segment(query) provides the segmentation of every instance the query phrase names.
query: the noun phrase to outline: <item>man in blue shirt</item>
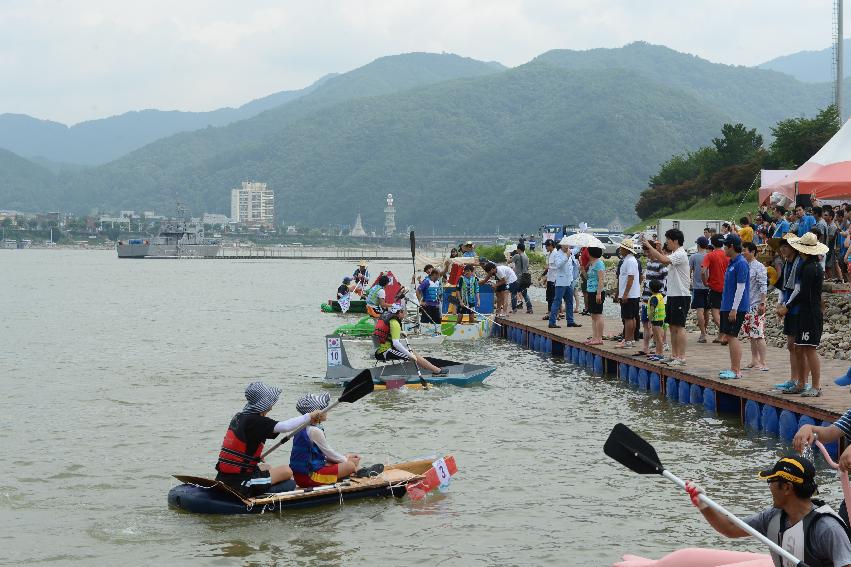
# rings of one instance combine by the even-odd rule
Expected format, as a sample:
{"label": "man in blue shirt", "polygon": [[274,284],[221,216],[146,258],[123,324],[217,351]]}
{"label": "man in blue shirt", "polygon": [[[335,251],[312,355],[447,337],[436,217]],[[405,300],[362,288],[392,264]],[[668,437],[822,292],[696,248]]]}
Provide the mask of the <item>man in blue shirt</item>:
{"label": "man in blue shirt", "polygon": [[549,328],[559,328],[560,326],[556,324],[558,312],[562,301],[566,302],[565,313],[568,327],[582,327],[574,321],[573,306],[573,283],[576,277],[569,249],[565,246],[560,245],[551,253],[551,264],[555,272],[555,284],[553,301],[550,309]]}
{"label": "man in blue shirt", "polygon": [[796,234],[801,237],[812,229],[816,224],[816,218],[810,214],[807,214],[802,206],[798,205],[795,210],[798,220]]}
{"label": "man in blue shirt", "polygon": [[731,368],[718,374],[723,379],[732,379],[741,378],[741,357],[742,353],[741,344],[737,338],[750,306],[750,267],[742,255],[742,242],[739,236],[731,233],[727,235],[723,245],[726,256],[730,259],[725,275],[720,314],[720,333],[726,335],[730,354]]}
{"label": "man in blue shirt", "polygon": [[786,211],[784,207],[780,206],[776,206],[774,209],[775,215],[775,224],[776,228],[772,238],[782,238],[790,229],[790,225],[788,221],[785,217]]}

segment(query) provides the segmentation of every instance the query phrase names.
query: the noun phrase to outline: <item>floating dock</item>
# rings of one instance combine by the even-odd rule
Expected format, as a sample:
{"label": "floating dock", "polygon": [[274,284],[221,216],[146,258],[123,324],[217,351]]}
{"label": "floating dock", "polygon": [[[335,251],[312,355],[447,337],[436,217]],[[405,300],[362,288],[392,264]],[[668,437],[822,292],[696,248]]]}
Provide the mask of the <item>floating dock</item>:
{"label": "floating dock", "polygon": [[[582,327],[565,327],[564,320],[558,321],[562,328],[551,329],[542,318],[546,305],[535,305],[536,315],[516,313],[507,318],[499,317],[491,335],[509,340],[534,351],[561,357],[574,364],[585,367],[594,374],[614,376],[641,391],[662,396],[679,403],[701,405],[710,413],[737,414],[746,428],[773,434],[790,441],[800,426],[807,424],[829,425],[851,407],[851,390],[834,384],[834,378],[845,375],[851,361],[822,360],[821,373],[822,396],[813,398],[785,394],[773,389],[774,384],[789,379],[789,357],[787,350],[768,346],[767,362],[772,371],[745,370],[742,379],[722,380],[717,376],[720,371],[729,368],[728,347],[717,344],[697,342],[697,333],[687,333],[686,367],[671,367],[647,360],[644,356],[632,356],[640,349],[641,343],[629,349],[618,349],[616,341],[604,341],[603,345],[590,346],[582,343],[591,335],[591,317],[577,315],[575,319]],[[605,317],[604,335],[619,335],[622,330],[622,320]],[[750,361],[750,352],[748,342],[743,340],[743,365]],[[835,443],[827,447],[835,457],[840,449]]]}

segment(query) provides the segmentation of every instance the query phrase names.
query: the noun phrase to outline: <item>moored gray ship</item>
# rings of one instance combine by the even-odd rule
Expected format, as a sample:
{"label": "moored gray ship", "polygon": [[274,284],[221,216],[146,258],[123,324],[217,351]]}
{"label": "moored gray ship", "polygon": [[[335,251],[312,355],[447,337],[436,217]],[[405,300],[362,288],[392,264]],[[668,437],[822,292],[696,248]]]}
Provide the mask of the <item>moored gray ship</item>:
{"label": "moored gray ship", "polygon": [[166,222],[158,236],[148,239],[140,239],[119,240],[116,247],[119,258],[206,258],[219,256],[222,248],[221,240],[216,238],[209,238],[205,236],[203,226],[179,219]]}

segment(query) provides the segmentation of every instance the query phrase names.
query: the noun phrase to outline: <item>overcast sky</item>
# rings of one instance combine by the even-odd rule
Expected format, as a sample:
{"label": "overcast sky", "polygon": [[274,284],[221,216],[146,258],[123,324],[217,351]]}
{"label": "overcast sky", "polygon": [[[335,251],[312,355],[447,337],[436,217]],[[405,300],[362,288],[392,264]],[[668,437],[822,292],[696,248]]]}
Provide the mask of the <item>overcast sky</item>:
{"label": "overcast sky", "polygon": [[458,0],[309,0],[221,0],[0,0],[0,112],[24,113],[69,124],[144,108],[199,110],[238,105],[273,92],[301,88],[328,72],[345,72],[384,55],[415,51],[448,52],[516,67],[548,49],[563,48],[618,47],[637,39],[660,44],[717,62],[750,66],[798,50],[826,48],[831,42],[832,0]]}

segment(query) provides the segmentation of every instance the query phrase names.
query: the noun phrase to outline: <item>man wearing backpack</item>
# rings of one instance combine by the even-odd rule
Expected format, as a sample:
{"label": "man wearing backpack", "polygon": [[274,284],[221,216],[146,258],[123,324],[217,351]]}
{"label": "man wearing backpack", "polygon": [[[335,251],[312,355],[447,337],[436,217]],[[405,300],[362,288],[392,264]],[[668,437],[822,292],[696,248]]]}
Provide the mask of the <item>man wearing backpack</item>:
{"label": "man wearing backpack", "polygon": [[[782,458],[770,469],[759,473],[759,478],[767,481],[773,502],[772,506],[744,519],[747,524],[805,562],[808,566],[845,567],[851,565],[851,534],[845,524],[833,510],[822,502],[811,498],[817,489],[814,467],[810,461],[797,455],[789,455]],[[750,535],[723,514],[710,507],[699,499],[703,489],[696,484],[687,481],[686,489],[694,505],[715,530],[728,537],[745,537]],[[785,566],[790,564],[772,551],[771,556],[776,566]]]}

